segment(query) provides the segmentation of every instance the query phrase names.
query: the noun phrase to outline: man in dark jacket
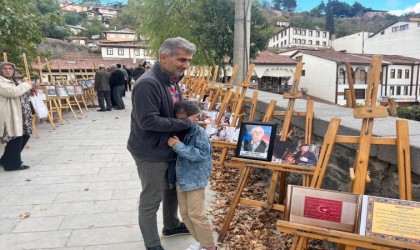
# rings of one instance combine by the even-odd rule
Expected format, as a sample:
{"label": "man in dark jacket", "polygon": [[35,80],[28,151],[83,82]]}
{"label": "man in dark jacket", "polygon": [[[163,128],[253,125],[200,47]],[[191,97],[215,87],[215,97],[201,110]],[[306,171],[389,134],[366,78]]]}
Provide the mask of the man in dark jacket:
{"label": "man in dark jacket", "polygon": [[[99,71],[95,73],[95,78],[94,89],[97,93],[98,99],[98,101],[100,108],[98,111],[104,112],[102,111],[111,111],[112,109],[111,98],[110,79],[111,73],[107,72],[105,66],[101,63],[98,68],[99,68]],[[106,103],[106,109],[105,106],[104,99]]]}
{"label": "man in dark jacket", "polygon": [[146,61],[142,62],[144,63],[138,65],[133,71],[133,77],[134,81],[138,81],[137,80],[141,75],[145,73],[145,69],[144,66],[146,65]]}
{"label": "man in dark jacket", "polygon": [[168,139],[176,132],[188,129],[196,118],[194,115],[184,119],[176,119],[174,115],[174,104],[182,99],[182,94],[178,84],[183,75],[185,70],[189,68],[192,57],[196,50],[196,46],[183,38],[178,37],[166,39],[159,49],[159,62],[155,64],[153,68],[145,73],[137,82],[133,89],[132,96],[131,130],[128,142],[128,149],[136,162],[138,173],[142,186],[139,208],[139,225],[147,249],[162,250],[158,231],[156,214],[163,200],[163,220],[164,226],[163,237],[189,233],[185,225],[178,220],[178,202],[175,188],[170,189],[166,177],[169,164],[173,164],[177,157],[167,143]]}
{"label": "man in dark jacket", "polygon": [[116,109],[119,110],[125,109],[125,106],[122,97],[125,91],[125,82],[124,75],[120,69],[119,71],[116,65],[111,65],[111,70],[112,72],[110,78],[110,83],[113,93],[112,93],[116,105]]}

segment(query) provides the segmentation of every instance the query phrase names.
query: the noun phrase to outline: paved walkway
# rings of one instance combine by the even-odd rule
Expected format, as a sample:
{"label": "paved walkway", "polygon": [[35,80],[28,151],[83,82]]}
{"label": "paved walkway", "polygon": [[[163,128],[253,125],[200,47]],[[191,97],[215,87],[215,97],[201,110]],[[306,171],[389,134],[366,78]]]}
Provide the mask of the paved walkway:
{"label": "paved walkway", "polygon": [[[125,98],[126,110],[107,112],[96,112],[96,108],[90,109],[82,119],[73,119],[69,112],[65,114],[65,123],[52,130],[49,124],[38,125],[41,137],[37,139],[33,136],[29,142],[29,147],[23,151],[23,161],[32,167],[28,170],[12,172],[6,172],[0,168],[0,250],[23,249],[105,249],[126,250],[133,249],[140,250],[145,249],[137,221],[138,199],[141,188],[134,162],[126,147],[129,129],[131,106],[130,91]],[[163,248],[171,250],[185,249],[194,241],[190,235],[162,239]],[[158,215],[159,232],[162,228],[162,216],[159,210]],[[19,216],[25,212],[30,216],[24,219]],[[5,148],[0,146],[0,155]]]}

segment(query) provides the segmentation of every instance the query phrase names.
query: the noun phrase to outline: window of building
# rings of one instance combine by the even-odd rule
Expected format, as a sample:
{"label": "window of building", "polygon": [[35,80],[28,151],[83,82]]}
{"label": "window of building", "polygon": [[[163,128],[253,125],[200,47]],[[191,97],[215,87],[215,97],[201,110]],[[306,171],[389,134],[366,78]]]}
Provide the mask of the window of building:
{"label": "window of building", "polygon": [[405,71],[405,79],[409,79],[410,71],[411,70],[407,69]]}
{"label": "window of building", "polygon": [[394,86],[390,86],[389,93],[390,95],[394,95],[394,91],[395,87]]}
{"label": "window of building", "polygon": [[284,40],[284,44],[286,47],[287,44],[287,40]]}
{"label": "window of building", "polygon": [[365,89],[355,89],[355,98],[358,99],[365,99],[365,91],[366,93]]}
{"label": "window of building", "polygon": [[118,50],[118,55],[124,55],[124,49],[120,48]]}
{"label": "window of building", "polygon": [[307,71],[303,70],[302,69],[301,76],[305,76],[306,72]]}
{"label": "window of building", "polygon": [[291,40],[294,42],[292,43],[296,43],[296,39]]}
{"label": "window of building", "polygon": [[318,31],[316,31],[316,37],[320,37],[320,32]]}
{"label": "window of building", "polygon": [[408,24],[405,24],[400,26],[400,31],[404,30],[408,30],[409,26],[408,28]]}
{"label": "window of building", "polygon": [[318,41],[316,41],[316,45],[320,45],[320,42]]}
{"label": "window of building", "polygon": [[306,36],[306,30],[302,30],[302,35],[305,36]]}
{"label": "window of building", "polygon": [[402,69],[398,69],[397,74],[397,78],[400,79],[402,78]]}
{"label": "window of building", "polygon": [[125,34],[121,34],[121,38],[126,38],[126,35]]}
{"label": "window of building", "polygon": [[293,29],[293,34],[297,34],[297,29]]}
{"label": "window of building", "polygon": [[297,35],[301,35],[301,30],[299,28],[297,31]]}
{"label": "window of building", "polygon": [[306,44],[306,40],[304,39],[302,39],[302,44]]}
{"label": "window of building", "polygon": [[281,43],[280,47],[283,47],[283,41],[281,41]]}
{"label": "window of building", "polygon": [[296,59],[296,61],[302,61],[302,56],[298,56],[294,59]]}
{"label": "window of building", "polygon": [[327,36],[327,32],[323,32],[323,38],[326,38]]}
{"label": "window of building", "polygon": [[280,33],[280,37],[283,38],[283,33]]}
{"label": "window of building", "polygon": [[322,43],[323,46],[327,46],[326,42],[324,40]]}
{"label": "window of building", "polygon": [[401,86],[397,86],[396,89],[396,95],[401,95]]}
{"label": "window of building", "polygon": [[107,48],[107,55],[113,55],[113,49],[111,48]]}
{"label": "window of building", "polygon": [[390,78],[393,79],[395,78],[395,69],[391,69],[390,74]]}
{"label": "window of building", "polygon": [[137,49],[135,51],[135,56],[140,56],[140,51],[141,50]]}
{"label": "window of building", "polygon": [[284,30],[284,36],[288,35],[287,34],[287,30]]}
{"label": "window of building", "polygon": [[408,95],[408,86],[404,86],[403,89],[403,95]]}
{"label": "window of building", "polygon": [[384,35],[385,33],[385,31],[381,31],[381,33],[379,34]]}
{"label": "window of building", "polygon": [[397,27],[392,27],[392,32],[397,32],[399,30],[399,26],[395,26]]}
{"label": "window of building", "polygon": [[308,44],[311,45],[312,45],[312,40],[308,40]]}
{"label": "window of building", "polygon": [[297,39],[297,43],[300,44],[301,43],[301,39]]}
{"label": "window of building", "polygon": [[313,36],[313,31],[309,30],[311,31],[308,31],[308,35],[311,36]]}

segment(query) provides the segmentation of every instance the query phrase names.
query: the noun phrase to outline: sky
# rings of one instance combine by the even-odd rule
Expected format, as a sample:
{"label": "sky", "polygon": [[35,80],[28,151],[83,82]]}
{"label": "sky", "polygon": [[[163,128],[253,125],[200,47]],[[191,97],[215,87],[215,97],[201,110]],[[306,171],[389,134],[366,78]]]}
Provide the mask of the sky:
{"label": "sky", "polygon": [[[409,12],[413,12],[420,13],[420,0],[357,0],[360,3],[367,8],[371,8],[375,10],[391,11],[392,14],[396,15],[400,15],[405,14]],[[296,11],[300,12],[310,10],[320,4],[321,0],[297,0],[298,7],[297,7]],[[356,0],[339,0],[342,2],[345,2],[352,6]],[[328,2],[328,0],[324,0],[324,4]]]}
{"label": "sky", "polygon": [[[412,12],[420,13],[420,0],[357,0],[360,3],[367,8],[371,8],[375,10],[380,10],[389,11],[395,15],[400,15]],[[298,12],[307,11],[312,9],[320,4],[321,0],[297,0],[298,6],[296,10]],[[102,3],[105,4],[114,2],[118,1],[125,4],[128,0],[102,0]],[[356,0],[339,0],[342,2],[345,2],[352,6]],[[328,0],[324,0],[324,3],[327,3]]]}

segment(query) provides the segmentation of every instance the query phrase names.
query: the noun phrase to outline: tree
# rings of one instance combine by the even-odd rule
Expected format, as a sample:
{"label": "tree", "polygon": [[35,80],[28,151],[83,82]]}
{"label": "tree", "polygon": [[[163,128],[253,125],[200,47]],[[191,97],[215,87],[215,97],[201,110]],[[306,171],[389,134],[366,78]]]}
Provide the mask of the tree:
{"label": "tree", "polygon": [[352,16],[361,16],[365,10],[365,7],[363,5],[356,1],[351,7],[351,12]]}
{"label": "tree", "polygon": [[33,60],[37,56],[36,51],[37,45],[42,41],[44,36],[40,29],[42,22],[41,16],[40,16],[30,10],[36,7],[31,3],[25,0],[0,0],[0,5],[2,8],[0,18],[0,52],[6,52],[8,56],[8,60],[15,63],[21,68],[23,65],[22,54],[26,53],[29,62]]}
{"label": "tree", "polygon": [[332,4],[331,0],[328,0],[328,2],[326,8],[326,25],[325,29],[331,32],[329,33],[331,34],[335,34],[334,21],[334,17],[333,13]]}
{"label": "tree", "polygon": [[325,14],[326,12],[326,6],[323,0],[322,0],[320,4],[316,7],[311,10],[310,13],[313,15],[317,16],[321,16]]}
{"label": "tree", "polygon": [[294,11],[295,8],[296,10],[297,5],[296,0],[273,0],[273,8],[277,10],[284,10],[290,12]]}

